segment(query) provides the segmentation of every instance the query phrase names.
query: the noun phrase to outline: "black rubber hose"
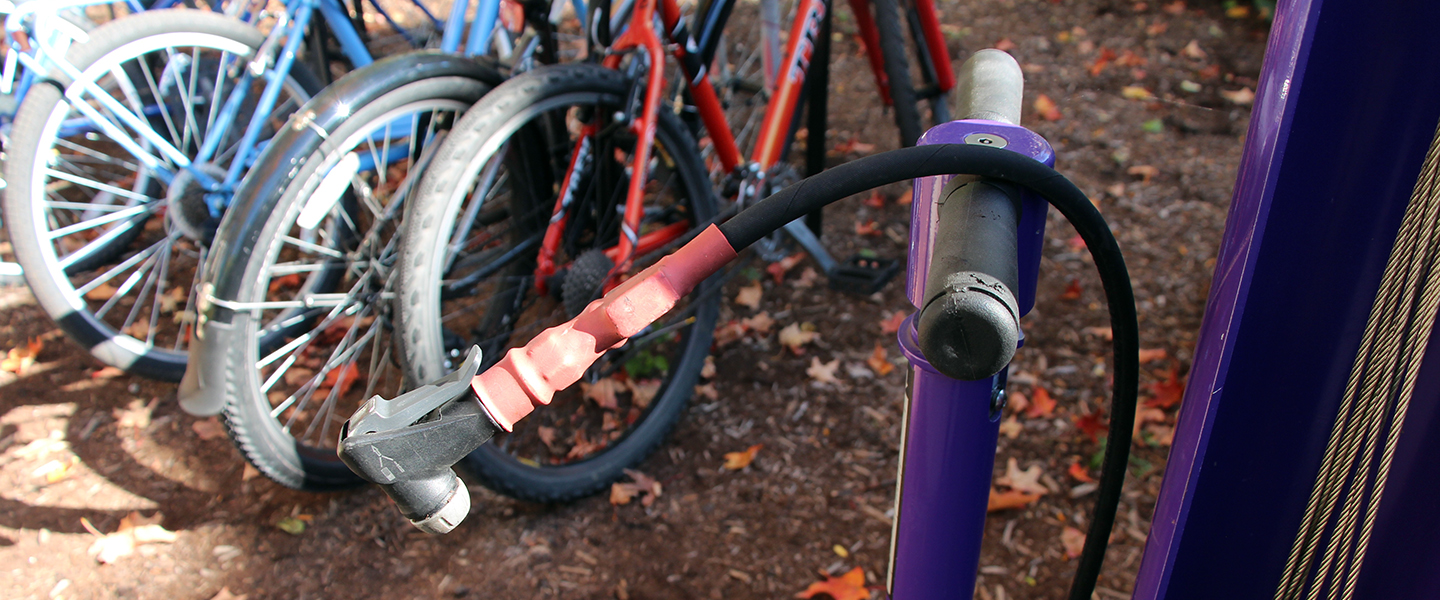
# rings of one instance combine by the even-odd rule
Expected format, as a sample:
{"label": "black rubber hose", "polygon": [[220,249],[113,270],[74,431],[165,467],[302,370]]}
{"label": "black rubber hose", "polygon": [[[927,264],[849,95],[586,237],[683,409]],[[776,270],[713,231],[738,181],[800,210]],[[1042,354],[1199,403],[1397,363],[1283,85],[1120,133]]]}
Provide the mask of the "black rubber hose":
{"label": "black rubber hose", "polygon": [[1113,334],[1114,385],[1108,436],[1092,520],[1068,597],[1072,600],[1088,600],[1094,590],[1105,555],[1127,468],[1138,392],[1138,329],[1133,292],[1121,251],[1107,223],[1085,194],[1058,172],[1030,158],[1008,150],[965,144],[935,144],[895,150],[855,160],[798,182],[765,199],[720,226],[721,231],[737,252],[787,223],[838,200],[893,182],[929,176],[966,174],[1003,180],[1028,188],[1044,198],[1074,226],[1091,253],[1106,295]]}

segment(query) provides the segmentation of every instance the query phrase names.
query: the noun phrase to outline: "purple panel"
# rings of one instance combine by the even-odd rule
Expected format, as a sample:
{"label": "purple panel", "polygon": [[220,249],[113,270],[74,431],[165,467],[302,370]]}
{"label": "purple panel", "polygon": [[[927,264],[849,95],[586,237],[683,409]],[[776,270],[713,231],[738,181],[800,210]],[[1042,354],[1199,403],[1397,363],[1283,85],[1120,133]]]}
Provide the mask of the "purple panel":
{"label": "purple panel", "polygon": [[1284,153],[1295,96],[1287,92],[1297,89],[1303,76],[1312,23],[1319,11],[1319,0],[1282,0],[1276,11],[1232,203],[1217,258],[1216,269],[1185,394],[1134,593],[1136,600],[1162,598],[1190,498],[1185,492],[1193,485],[1212,412],[1211,390],[1222,389],[1231,348],[1253,269],[1255,237],[1263,228],[1279,167],[1279,157]]}
{"label": "purple panel", "polygon": [[[1440,46],[1434,43],[1432,24],[1440,20],[1440,3],[1380,3],[1340,0],[1299,0],[1280,6],[1201,335],[1135,595],[1140,598],[1272,597],[1297,530],[1394,236],[1440,115],[1440,78],[1430,77],[1440,63]],[[1403,524],[1413,498],[1427,499],[1433,514],[1435,481],[1423,481],[1421,451],[1440,452],[1433,437],[1434,406],[1416,406],[1416,431],[1406,428],[1410,489],[1384,505],[1391,527],[1383,549],[1379,530],[1364,578],[1370,592],[1356,598],[1435,597],[1428,570],[1370,574],[1375,564],[1410,564],[1397,557],[1435,546],[1408,546]],[[1425,553],[1419,564],[1435,565],[1440,556]],[[1431,515],[1410,517],[1412,523],[1434,523]],[[1432,392],[1418,404],[1436,402]]]}

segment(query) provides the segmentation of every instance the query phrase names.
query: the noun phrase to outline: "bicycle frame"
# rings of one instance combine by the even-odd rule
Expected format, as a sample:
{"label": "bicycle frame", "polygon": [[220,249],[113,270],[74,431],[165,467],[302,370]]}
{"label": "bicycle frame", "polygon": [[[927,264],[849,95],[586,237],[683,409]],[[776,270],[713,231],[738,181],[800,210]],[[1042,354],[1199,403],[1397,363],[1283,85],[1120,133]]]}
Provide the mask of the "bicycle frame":
{"label": "bicycle frame", "polygon": [[[631,161],[631,173],[643,173],[650,159],[664,78],[662,34],[653,29],[658,11],[665,39],[682,69],[689,98],[697,110],[724,171],[750,176],[756,180],[743,187],[751,197],[758,193],[762,182],[781,159],[793,130],[792,119],[801,100],[808,70],[817,48],[817,38],[832,6],[830,0],[800,0],[782,60],[775,67],[767,49],[766,86],[770,96],[753,153],[746,164],[737,146],[717,94],[707,74],[720,40],[719,33],[732,11],[735,0],[719,0],[709,3],[697,19],[701,26],[698,39],[692,37],[676,0],[635,0],[627,28],[613,41],[603,62],[607,68],[619,68],[626,52],[641,52],[646,62],[642,111],[630,126],[638,139]],[[628,272],[635,256],[674,240],[684,233],[639,235],[644,177],[632,177],[628,187],[619,243],[606,252],[616,266],[605,286],[607,291],[619,283],[613,275]],[[584,130],[566,173],[538,257],[534,286],[544,293],[547,280],[559,270],[554,261],[567,220],[563,211],[568,207],[575,170],[584,166],[578,160],[595,129]],[[867,47],[871,67],[885,102],[889,104],[888,82],[878,50],[878,33],[865,0],[850,0]],[[931,53],[949,63],[932,0],[917,0],[917,11],[921,16],[920,30]],[[948,71],[937,83],[943,93],[955,85]]]}

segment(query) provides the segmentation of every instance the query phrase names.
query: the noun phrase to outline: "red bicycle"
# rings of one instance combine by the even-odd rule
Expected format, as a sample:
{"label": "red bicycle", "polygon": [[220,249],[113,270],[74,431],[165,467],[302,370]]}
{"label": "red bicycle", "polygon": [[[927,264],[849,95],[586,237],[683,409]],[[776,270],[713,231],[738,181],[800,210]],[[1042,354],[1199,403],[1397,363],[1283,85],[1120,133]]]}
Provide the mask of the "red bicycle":
{"label": "red bicycle", "polygon": [[[453,369],[467,348],[480,346],[485,367],[547,328],[569,320],[591,302],[706,227],[800,176],[785,160],[808,99],[810,123],[809,155],[824,159],[823,111],[831,6],[829,0],[798,0],[784,54],[777,54],[779,0],[753,5],[721,0],[699,7],[695,36],[674,0],[636,0],[613,8],[602,0],[587,15],[589,40],[600,62],[537,68],[497,88],[455,124],[406,208],[397,290],[397,338],[408,381],[429,381]],[[654,449],[677,420],[703,369],[719,314],[719,278],[713,278],[680,301],[666,322],[653,324],[623,348],[605,353],[576,385],[557,394],[554,409],[487,444],[467,459],[469,469],[494,489],[532,501],[560,501],[599,491]],[[871,55],[878,81],[894,102],[897,119],[918,128],[919,117],[906,56],[898,51]],[[895,0],[876,0],[872,5],[856,0],[858,33],[876,40],[868,49],[904,44]],[[935,32],[937,44],[917,46],[937,64],[949,65],[932,12],[916,29]],[[763,26],[724,32],[733,11],[751,11],[735,20]],[[936,80],[931,95],[942,108],[947,81]],[[798,221],[792,232],[803,244],[815,237]],[[722,211],[715,190],[735,200]]]}

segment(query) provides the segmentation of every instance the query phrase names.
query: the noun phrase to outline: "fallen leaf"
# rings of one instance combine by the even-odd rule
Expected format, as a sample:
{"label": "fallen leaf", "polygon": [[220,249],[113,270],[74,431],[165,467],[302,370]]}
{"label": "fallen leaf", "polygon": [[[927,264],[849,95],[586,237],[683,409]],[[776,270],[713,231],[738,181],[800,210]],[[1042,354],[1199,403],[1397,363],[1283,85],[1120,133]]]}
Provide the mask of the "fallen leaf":
{"label": "fallen leaf", "polygon": [[1029,407],[1025,412],[1026,418],[1038,418],[1051,416],[1057,404],[1045,388],[1037,387],[1033,389]]}
{"label": "fallen leaf", "polygon": [[999,426],[999,430],[1000,434],[1005,436],[1009,439],[1016,439],[1023,430],[1023,425],[1019,422],[1017,418],[1012,415],[1004,420]]}
{"label": "fallen leaf", "polygon": [[222,589],[214,596],[209,600],[248,600],[248,594],[242,594],[238,595],[234,594],[228,590],[228,587],[222,587]]}
{"label": "fallen leaf", "polygon": [[125,375],[125,371],[113,366],[107,366],[95,371],[90,374],[91,379],[102,380],[106,380]]}
{"label": "fallen leaf", "polygon": [[1062,115],[1054,101],[1044,94],[1039,94],[1033,104],[1033,108],[1036,114],[1041,118],[1048,121],[1057,121],[1061,119]]}
{"label": "fallen leaf", "polygon": [[902,206],[908,206],[912,204],[913,200],[913,189],[907,188],[896,200],[896,204]]}
{"label": "fallen leaf", "polygon": [[578,429],[574,432],[573,441],[573,445],[565,457],[568,459],[582,459],[587,457],[596,452],[605,448],[606,444],[604,438],[594,441],[587,439],[582,430]]}
{"label": "fallen leaf", "polygon": [[738,321],[733,320],[715,329],[714,338],[717,347],[723,347],[736,341],[744,337],[748,329]]}
{"label": "fallen leaf", "polygon": [[1163,410],[1156,408],[1146,407],[1136,410],[1134,425],[1132,429],[1132,438],[1136,443],[1143,441],[1139,434],[1143,426],[1149,423],[1163,423],[1167,417]]}
{"label": "fallen leaf", "polygon": [[863,154],[869,154],[874,152],[877,147],[873,144],[860,142],[856,136],[851,136],[849,139],[834,146],[831,152],[832,155]]}
{"label": "fallen leaf", "polygon": [[1143,364],[1167,358],[1167,351],[1162,348],[1157,349],[1140,349],[1138,352],[1138,356],[1139,362]]}
{"label": "fallen leaf", "polygon": [[997,492],[995,488],[991,487],[987,508],[987,512],[993,512],[997,511],[1024,507],[1038,500],[1042,496],[1039,494],[1030,494],[1018,491]]}
{"label": "fallen leaf", "polygon": [[1208,57],[1206,52],[1202,49],[1200,47],[1197,40],[1192,40],[1181,50],[1181,54],[1191,59],[1202,60]]}
{"label": "fallen leaf", "polygon": [[1106,341],[1113,341],[1113,330],[1109,327],[1087,327],[1082,329],[1082,333],[1099,337]]}
{"label": "fallen leaf", "polygon": [[1225,12],[1226,16],[1233,19],[1241,19],[1249,16],[1250,11],[1248,6],[1240,5],[1235,5],[1227,8]]}
{"label": "fallen leaf", "polygon": [[1067,558],[1071,559],[1079,557],[1083,549],[1086,536],[1082,531],[1070,526],[1065,526],[1062,531],[1060,538]]}
{"label": "fallen leaf", "polygon": [[803,289],[813,287],[815,283],[819,278],[819,273],[810,267],[806,267],[798,278],[790,283],[792,286]]}
{"label": "fallen leaf", "polygon": [[114,409],[113,414],[116,420],[118,428],[129,428],[144,429],[150,425],[152,412],[158,404],[159,398],[154,398],[148,404],[141,400],[132,400],[125,409]]}
{"label": "fallen leaf", "polygon": [[85,294],[86,298],[93,301],[103,301],[110,300],[119,291],[117,287],[113,286],[108,283],[103,283]]}
{"label": "fallen leaf", "polygon": [[819,333],[812,330],[807,330],[799,323],[792,323],[779,331],[778,338],[779,343],[788,348],[796,355],[803,354],[803,346],[812,342],[819,337]]}
{"label": "fallen leaf", "polygon": [[276,523],[276,527],[281,530],[292,535],[301,535],[305,530],[307,525],[305,521],[297,517],[291,516],[282,519]]}
{"label": "fallen leaf", "polygon": [[44,345],[42,340],[38,338],[31,338],[24,347],[18,346],[9,350],[8,355],[0,363],[0,370],[11,372],[23,376],[35,362]]}
{"label": "fallen leaf", "polygon": [[1127,174],[1134,176],[1140,176],[1142,183],[1149,183],[1155,177],[1159,175],[1159,169],[1153,166],[1147,165],[1135,165],[1127,169]]}
{"label": "fallen leaf", "polygon": [[1146,88],[1139,86],[1124,86],[1121,90],[1122,97],[1132,100],[1151,100],[1155,98],[1154,94]]}
{"label": "fallen leaf", "polygon": [[1023,413],[1030,407],[1030,401],[1026,395],[1017,390],[1008,392],[1006,400],[1008,406],[1016,413]]}
{"label": "fallen leaf", "polygon": [[[102,536],[90,546],[88,553],[102,564],[111,564],[123,557],[134,553],[137,546],[153,543],[172,543],[177,539],[178,535],[165,529],[158,524],[162,517],[160,512],[149,518],[144,517],[137,512],[132,512],[121,520],[116,532]],[[94,533],[93,527],[86,527]]]}
{"label": "fallen leaf", "polygon": [[1082,289],[1078,280],[1071,280],[1067,285],[1065,289],[1060,295],[1060,299],[1065,300],[1077,300],[1081,298],[1082,294]]}
{"label": "fallen leaf", "polygon": [[768,311],[763,311],[751,317],[747,318],[741,320],[741,325],[747,329],[762,335],[768,335],[776,322],[769,316]]}
{"label": "fallen leaf", "polygon": [[[712,379],[716,374],[716,368],[713,356],[707,355],[706,357],[699,376],[704,379]],[[768,313],[760,313],[763,314],[768,318]]]}
{"label": "fallen leaf", "polygon": [[705,397],[711,400],[717,400],[719,395],[713,383],[706,383],[708,384],[694,386],[694,392],[699,395]]}
{"label": "fallen leaf", "polygon": [[558,431],[554,428],[543,426],[537,427],[537,435],[546,446],[553,452],[557,452],[560,450],[554,445],[557,439]]}
{"label": "fallen leaf", "polygon": [[161,305],[162,312],[166,314],[173,313],[183,307],[188,299],[190,289],[186,287],[176,286],[171,288],[165,293],[157,297],[157,299]]}
{"label": "fallen leaf", "polygon": [[1239,90],[1232,91],[1222,90],[1218,93],[1228,101],[1238,105],[1248,105],[1252,104],[1255,98],[1254,92],[1248,87],[1243,87]]}
{"label": "fallen leaf", "polygon": [[1155,444],[1168,447],[1172,445],[1175,432],[1175,427],[1167,425],[1157,424],[1151,424],[1145,427],[1145,431],[1150,435]]}
{"label": "fallen leaf", "polygon": [[1145,29],[1146,34],[1150,36],[1157,36],[1162,34],[1168,30],[1168,23],[1157,21]]}
{"label": "fallen leaf", "polygon": [[1087,468],[1081,464],[1078,460],[1074,460],[1068,468],[1067,473],[1078,482],[1085,483],[1093,482],[1094,480],[1089,474]]}
{"label": "fallen leaf", "polygon": [[593,383],[581,383],[582,395],[586,398],[592,400],[602,408],[610,410],[618,410],[618,404],[617,393],[624,390],[624,384],[613,378],[606,378]]}
{"label": "fallen leaf", "polygon": [[1185,387],[1184,382],[1178,378],[1177,368],[1172,365],[1168,371],[1166,381],[1158,383],[1151,383],[1146,386],[1152,397],[1144,402],[1146,406],[1167,409],[1177,404],[1182,400]]}
{"label": "fallen leaf", "polygon": [[840,577],[826,576],[826,581],[813,583],[804,591],[796,594],[795,598],[808,599],[818,594],[827,594],[835,600],[866,600],[871,597],[870,590],[864,585],[865,576],[862,568],[858,566]]}
{"label": "fallen leaf", "polygon": [[783,282],[785,274],[803,261],[807,255],[805,252],[800,252],[784,258],[767,266],[766,270],[771,275],[777,284]]}
{"label": "fallen leaf", "polygon": [[864,237],[872,237],[881,235],[882,231],[875,220],[862,221],[858,220],[855,222],[854,229],[856,235]]}
{"label": "fallen leaf", "polygon": [[662,381],[659,379],[646,379],[644,380],[628,380],[624,383],[631,393],[631,400],[632,404],[642,409],[646,408],[659,391]]}
{"label": "fallen leaf", "polygon": [[750,308],[752,311],[758,309],[763,295],[763,288],[758,280],[750,286],[741,287],[735,298],[735,303]]}
{"label": "fallen leaf", "polygon": [[192,429],[201,440],[207,441],[226,436],[226,431],[223,425],[215,417],[195,421],[192,425]]}
{"label": "fallen leaf", "polygon": [[270,281],[268,288],[269,294],[275,294],[283,290],[298,289],[302,283],[302,279],[299,273],[290,274],[275,278]]}
{"label": "fallen leaf", "polygon": [[820,383],[835,385],[842,383],[835,376],[841,360],[837,358],[827,363],[821,363],[817,357],[812,357],[811,363],[805,372],[813,380]]}
{"label": "fallen leaf", "polygon": [[1111,62],[1117,58],[1117,54],[1112,50],[1106,47],[1102,47],[1099,57],[1092,63],[1088,69],[1090,76],[1099,76]]}
{"label": "fallen leaf", "polygon": [[1007,460],[1006,473],[994,481],[998,485],[1005,486],[1017,491],[1042,495],[1048,493],[1049,489],[1039,482],[1044,472],[1039,464],[1035,464],[1023,471],[1019,469],[1017,459],[1012,457]]}
{"label": "fallen leaf", "polygon": [[763,444],[755,444],[743,451],[726,453],[724,456],[725,461],[722,468],[733,471],[743,469],[751,464],[759,451],[763,448]]}
{"label": "fallen leaf", "polygon": [[886,348],[877,343],[872,353],[867,359],[867,363],[875,373],[883,377],[887,375],[894,370],[895,365],[888,360]]}
{"label": "fallen leaf", "polygon": [[1072,417],[1072,420],[1078,429],[1089,437],[1092,442],[1098,441],[1098,434],[1107,431],[1107,425],[1101,418],[1100,410],[1097,410],[1079,417]]}
{"label": "fallen leaf", "polygon": [[353,361],[342,367],[333,369],[328,372],[320,384],[320,388],[338,388],[340,396],[346,394],[360,377],[360,373],[358,367]]}
{"label": "fallen leaf", "polygon": [[1011,39],[1007,37],[996,42],[992,47],[996,49],[1007,52],[1016,48],[1017,46]]}
{"label": "fallen leaf", "polygon": [[642,506],[650,507],[662,492],[662,486],[658,481],[636,470],[626,469],[623,471],[632,479],[633,483],[616,482],[612,484],[610,499],[611,505],[626,505],[638,496],[642,496],[641,501]]}
{"label": "fallen leaf", "polygon": [[1165,12],[1172,15],[1182,15],[1186,9],[1186,5],[1184,0],[1174,0],[1176,1],[1163,6],[1164,13]]}
{"label": "fallen leaf", "polygon": [[907,311],[897,310],[884,319],[880,320],[880,327],[883,334],[893,334],[898,332],[903,322],[908,315]]}
{"label": "fallen leaf", "polygon": [[886,203],[886,198],[878,188],[872,190],[869,196],[868,196],[861,202],[866,206],[879,209],[884,207]]}

